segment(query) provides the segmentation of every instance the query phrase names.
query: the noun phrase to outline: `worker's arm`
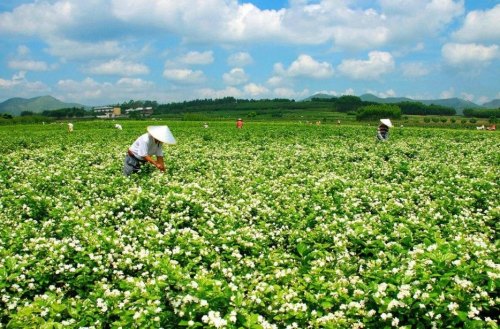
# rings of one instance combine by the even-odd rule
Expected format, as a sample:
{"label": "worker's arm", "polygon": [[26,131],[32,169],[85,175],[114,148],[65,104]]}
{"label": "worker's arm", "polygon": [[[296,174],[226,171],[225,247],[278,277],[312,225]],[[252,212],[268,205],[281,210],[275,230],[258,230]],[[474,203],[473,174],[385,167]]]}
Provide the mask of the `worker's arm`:
{"label": "worker's arm", "polygon": [[163,156],[157,156],[157,163],[159,164],[158,169],[161,171],[165,171],[165,168]]}
{"label": "worker's arm", "polygon": [[156,167],[161,171],[163,171],[165,170],[164,165],[163,157],[157,157],[157,160],[154,160],[151,156],[147,155],[148,156],[144,156],[144,160],[152,164]]}

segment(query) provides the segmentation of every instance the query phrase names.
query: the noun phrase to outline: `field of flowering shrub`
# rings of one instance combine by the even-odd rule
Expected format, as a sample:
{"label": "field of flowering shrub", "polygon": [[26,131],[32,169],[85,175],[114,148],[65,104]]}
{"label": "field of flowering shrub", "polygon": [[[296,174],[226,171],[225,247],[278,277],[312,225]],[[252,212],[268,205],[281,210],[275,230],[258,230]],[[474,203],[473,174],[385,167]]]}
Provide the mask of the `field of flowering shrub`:
{"label": "field of flowering shrub", "polygon": [[500,310],[498,290],[500,274],[498,229],[500,213],[500,136],[496,132],[410,128],[392,128],[389,143],[375,143],[375,126],[312,126],[288,123],[248,123],[238,131],[231,122],[210,123],[208,130],[193,122],[167,122],[179,144],[165,147],[167,171],[163,174],[149,166],[136,176],[124,177],[121,172],[126,149],[152,122],[122,122],[123,131],[115,130],[112,122],[77,122],[72,134],[61,124],[0,127],[0,328],[186,328],[498,328]]}

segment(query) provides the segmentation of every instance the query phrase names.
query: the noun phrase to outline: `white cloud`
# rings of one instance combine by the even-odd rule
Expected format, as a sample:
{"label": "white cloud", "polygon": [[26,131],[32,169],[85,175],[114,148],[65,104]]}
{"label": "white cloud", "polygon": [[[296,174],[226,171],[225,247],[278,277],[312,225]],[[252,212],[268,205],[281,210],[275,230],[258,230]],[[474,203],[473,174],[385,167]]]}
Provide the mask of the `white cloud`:
{"label": "white cloud", "polygon": [[264,95],[269,93],[269,90],[264,86],[253,83],[248,83],[250,84],[245,85],[243,89],[245,93],[253,97],[261,97]]}
{"label": "white cloud", "polygon": [[473,102],[472,101],[474,100],[475,96],[472,94],[464,92],[461,93],[461,98],[465,100]]}
{"label": "white cloud", "polygon": [[351,88],[346,89],[344,92],[340,93],[343,95],[355,95],[355,90]]}
{"label": "white cloud", "polygon": [[479,96],[477,101],[478,102],[476,103],[481,105],[490,101],[490,98],[486,96]]}
{"label": "white cloud", "polygon": [[223,74],[223,80],[225,84],[230,85],[238,85],[246,83],[248,81],[248,77],[243,68],[232,68],[230,72],[226,73]]}
{"label": "white cloud", "polygon": [[89,105],[88,102],[99,105],[108,104],[110,98],[117,102],[125,101],[131,99],[151,99],[151,93],[158,96],[158,101],[160,93],[156,89],[154,83],[140,79],[126,78],[122,78],[115,82],[100,82],[88,77],[80,81],[69,79],[61,80],[57,82],[58,92],[61,95],[56,95],[56,97],[63,100],[81,102],[82,104]]}
{"label": "white cloud", "polygon": [[301,91],[297,91],[291,88],[285,87],[279,87],[281,88],[276,88],[272,90],[273,96],[271,97],[276,98],[299,99],[302,99],[307,97],[310,96],[310,92],[308,89],[304,89]]}
{"label": "white cloud", "polygon": [[124,86],[136,89],[144,89],[150,88],[154,85],[152,82],[137,78],[122,78],[117,81],[117,85],[122,86]]}
{"label": "white cloud", "polygon": [[10,88],[21,84],[26,81],[25,77],[26,73],[25,71],[21,71],[18,73],[13,75],[11,79],[1,79],[0,77],[0,88]]}
{"label": "white cloud", "polygon": [[25,71],[48,71],[50,68],[48,64],[42,61],[26,60],[12,60],[8,62],[9,69],[10,68]]}
{"label": "white cloud", "polygon": [[483,45],[473,43],[469,44],[449,43],[442,46],[442,55],[446,62],[452,66],[469,65],[477,66],[478,65],[486,65],[493,60],[500,57],[500,49],[498,45],[485,46]]}
{"label": "white cloud", "polygon": [[[88,40],[89,35],[97,35],[101,30],[102,40],[128,36],[142,37],[145,29],[153,29],[157,33],[166,33],[180,37],[183,41],[228,43],[265,42],[292,44],[317,45],[331,43],[338,49],[371,49],[384,46],[393,41],[414,44],[426,36],[436,34],[454,18],[463,13],[463,1],[453,0],[381,0],[379,10],[374,8],[361,9],[354,1],[338,1],[324,0],[312,2],[306,1],[291,1],[288,8],[277,10],[262,10],[250,3],[222,0],[181,0],[173,1],[155,0],[147,1],[125,0],[95,0],[88,2],[73,0],[60,1],[55,0],[51,3],[39,2],[19,6],[14,11],[0,14],[0,34],[23,34],[40,36],[47,41],[56,38],[63,40]],[[60,50],[54,49],[53,53],[62,55]],[[234,65],[239,67],[244,66],[241,62]],[[71,52],[72,48],[64,48]]]}
{"label": "white cloud", "polygon": [[251,55],[249,53],[245,52],[237,52],[239,53],[231,54],[229,57],[227,61],[228,65],[232,67],[243,67],[249,65],[253,63],[253,59]]}
{"label": "white cloud", "polygon": [[179,62],[184,64],[191,65],[205,65],[213,63],[214,60],[213,51],[197,52],[199,51],[192,51],[179,58]]}
{"label": "white cloud", "polygon": [[420,77],[428,75],[431,71],[429,65],[421,62],[407,62],[409,63],[405,63],[401,64],[401,68],[404,76],[409,77]]}
{"label": "white cloud", "polygon": [[[283,76],[275,75],[268,79],[266,83],[270,86],[272,87],[276,87],[281,86],[287,83],[288,82]],[[276,70],[276,67],[275,68]]]}
{"label": "white cloud", "polygon": [[85,71],[91,74],[104,75],[111,75],[128,76],[148,74],[149,73],[149,69],[146,65],[142,64],[125,61],[117,59],[119,60],[113,60],[106,62],[98,64],[93,64]]}
{"label": "white cloud", "polygon": [[447,99],[455,97],[455,93],[454,88],[453,89],[452,87],[447,90],[442,91],[440,94],[440,98],[443,99]]}
{"label": "white cloud", "polygon": [[203,72],[199,70],[183,69],[164,69],[163,76],[168,80],[184,84],[195,84],[203,82],[205,80],[205,76]]}
{"label": "white cloud", "polygon": [[69,40],[65,40],[57,38],[55,39],[51,38],[48,42],[49,46],[48,50],[49,54],[60,57],[67,60],[76,60],[101,58],[110,57],[116,57],[125,53],[127,53],[127,50],[121,47],[117,41],[91,42],[80,42]]}
{"label": "white cloud", "polygon": [[10,33],[16,35],[32,35],[49,36],[55,33],[60,29],[64,29],[64,26],[71,20],[70,15],[72,6],[69,1],[66,2],[56,1],[53,5],[46,2],[37,2],[28,4],[24,4],[17,7],[10,13],[4,13],[0,14],[0,30],[4,33]]}
{"label": "white cloud", "polygon": [[302,54],[293,62],[288,69],[285,69],[281,63],[276,63],[274,66],[274,70],[276,74],[284,76],[293,78],[302,77],[318,79],[326,79],[332,77],[334,73],[334,70],[330,64],[326,62],[319,62],[313,59],[311,56]]}
{"label": "white cloud", "polygon": [[373,51],[368,54],[369,58],[368,60],[357,60],[351,59],[345,60],[338,66],[338,70],[344,75],[352,79],[361,80],[371,80],[380,78],[383,75],[389,73],[394,70],[395,64],[392,55],[387,52]]}
{"label": "white cloud", "polygon": [[226,88],[221,90],[217,90],[210,88],[203,88],[197,91],[196,94],[197,92],[199,98],[212,98],[214,99],[228,97],[232,97],[239,98],[244,97],[242,91],[237,88],[233,87],[228,87]]}
{"label": "white cloud", "polygon": [[490,10],[480,11],[473,11],[467,14],[464,24],[460,29],[453,34],[454,38],[459,41],[465,43],[477,42],[482,43],[498,43],[500,39],[500,5],[497,5]]}
{"label": "white cloud", "polygon": [[4,79],[0,78],[0,98],[7,97],[11,98],[13,94],[20,96],[32,97],[32,93],[46,93],[50,92],[50,87],[40,81],[36,81],[32,82],[26,79],[26,71],[20,71],[12,76],[11,79]]}
{"label": "white cloud", "polygon": [[342,26],[334,29],[333,33],[335,45],[340,48],[353,49],[368,49],[382,46],[388,42],[389,38],[389,29],[385,27],[374,26],[373,28],[355,28],[347,26]]}
{"label": "white cloud", "polygon": [[388,39],[393,42],[411,42],[418,41],[425,37],[436,35],[455,18],[463,14],[464,10],[464,0],[381,0],[380,3],[385,20],[385,25],[390,31],[390,35]]}
{"label": "white cloud", "polygon": [[369,93],[377,96],[381,98],[396,97],[396,92],[392,89],[390,89],[386,91],[379,92],[372,90],[367,90],[367,93]]}
{"label": "white cloud", "polygon": [[18,55],[22,56],[26,56],[27,55],[30,53],[30,49],[26,46],[25,45],[21,45],[17,47],[17,51]]}

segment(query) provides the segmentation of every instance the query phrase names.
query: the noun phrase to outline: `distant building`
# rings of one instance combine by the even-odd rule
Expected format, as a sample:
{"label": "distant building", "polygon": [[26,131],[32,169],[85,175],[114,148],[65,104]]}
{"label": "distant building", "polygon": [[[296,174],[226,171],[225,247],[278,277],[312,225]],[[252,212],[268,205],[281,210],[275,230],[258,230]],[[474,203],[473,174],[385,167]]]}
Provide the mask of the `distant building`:
{"label": "distant building", "polygon": [[136,112],[142,115],[143,116],[148,117],[152,115],[153,113],[153,109],[152,107],[148,107],[142,108],[144,107],[139,107],[137,108],[124,110],[127,115],[131,115],[129,114]]}
{"label": "distant building", "polygon": [[93,110],[97,115],[98,118],[115,118],[121,116],[121,108],[119,107],[103,106],[101,107],[94,107]]}

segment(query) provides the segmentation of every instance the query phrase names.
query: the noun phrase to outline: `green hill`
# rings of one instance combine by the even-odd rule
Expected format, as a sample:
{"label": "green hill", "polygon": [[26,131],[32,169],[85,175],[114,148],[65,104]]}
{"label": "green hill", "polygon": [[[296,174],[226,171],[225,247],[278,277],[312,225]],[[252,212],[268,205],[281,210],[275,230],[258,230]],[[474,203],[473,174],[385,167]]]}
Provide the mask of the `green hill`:
{"label": "green hill", "polygon": [[500,108],[500,99],[495,99],[491,101],[483,104],[483,107],[490,109],[495,109]]}
{"label": "green hill", "polygon": [[75,103],[66,103],[59,100],[51,96],[41,96],[28,99],[22,98],[11,98],[1,103],[0,104],[0,114],[4,113],[13,115],[18,116],[24,111],[29,111],[35,113],[40,113],[46,110],[55,110],[65,108],[71,108],[75,107],[80,108],[87,108],[87,106]]}
{"label": "green hill", "polygon": [[408,101],[415,102],[419,102],[428,105],[432,104],[437,105],[454,108],[457,112],[458,115],[462,115],[464,109],[480,109],[484,107],[479,105],[472,102],[457,98],[442,99],[426,100],[414,100],[409,98],[401,97],[396,97],[380,98],[374,95],[370,94],[365,94],[360,96],[361,100],[365,101],[369,101],[379,103],[396,103]]}

